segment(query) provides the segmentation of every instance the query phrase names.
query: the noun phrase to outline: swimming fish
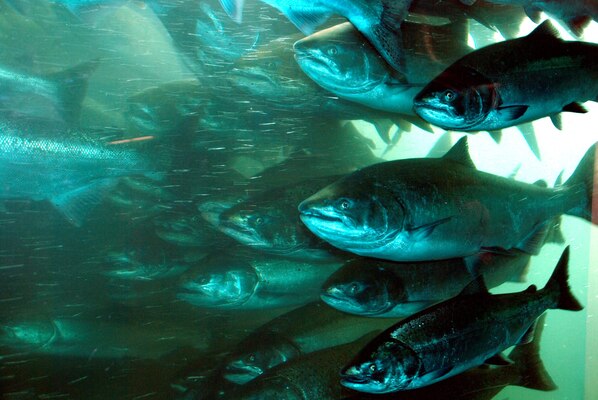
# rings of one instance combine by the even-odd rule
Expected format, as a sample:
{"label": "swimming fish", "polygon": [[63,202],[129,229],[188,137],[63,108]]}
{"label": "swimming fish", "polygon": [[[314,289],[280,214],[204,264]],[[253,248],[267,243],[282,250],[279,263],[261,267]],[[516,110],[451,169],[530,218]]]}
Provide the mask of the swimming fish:
{"label": "swimming fish", "polygon": [[[365,258],[359,258],[348,262],[329,277],[322,287],[321,299],[329,305],[341,311],[353,314],[374,317],[406,317],[438,302],[456,296],[472,279],[466,259],[454,259],[413,263],[395,263]],[[530,259],[530,255],[520,252],[515,255],[507,255],[487,253],[476,260],[476,268],[484,277],[489,287],[495,287],[509,280],[520,281],[525,272]]]}
{"label": "swimming fish", "polygon": [[0,67],[0,113],[8,118],[17,117],[41,118],[51,120],[59,120],[71,125],[78,125],[83,101],[87,91],[88,79],[99,65],[99,60],[92,60],[64,70],[48,74],[40,75],[31,74],[9,68],[5,66]]}
{"label": "swimming fish", "polygon": [[518,386],[541,391],[554,391],[557,386],[544,367],[540,352],[540,345],[546,316],[546,312],[537,321],[532,342],[517,346],[509,353],[508,358],[512,362],[505,365],[485,365],[471,369],[463,373],[434,384],[420,388],[406,391],[390,393],[385,395],[379,394],[368,395],[363,393],[358,393],[354,396],[348,396],[342,400],[354,399],[367,400],[436,400],[440,398],[445,398],[455,400],[488,400],[492,399],[507,386]]}
{"label": "swimming fish", "polygon": [[14,122],[0,121],[0,200],[13,199],[49,200],[56,209],[72,223],[77,226],[81,225],[91,210],[102,201],[103,196],[117,185],[120,177],[142,175],[158,181],[162,176],[144,156],[127,146],[117,144],[111,145],[101,141],[86,138],[85,132],[67,134],[61,127],[53,127],[47,124],[15,124]]}
{"label": "swimming fish", "polygon": [[254,331],[241,342],[236,347],[226,358],[222,373],[226,380],[238,384],[245,384],[273,368],[279,365],[313,352],[345,343],[352,342],[373,329],[386,329],[394,320],[381,320],[377,322],[371,319],[347,315],[339,312],[318,301],[308,304],[277,317]]}
{"label": "swimming fish", "polygon": [[549,116],[557,128],[561,129],[560,112],[565,111],[584,113],[588,111],[580,104],[586,101],[598,99],[598,44],[575,41],[569,42],[560,39],[548,19],[527,36],[490,45],[475,51],[459,59],[424,87],[414,100],[414,111],[425,120],[446,130],[470,131],[502,129]]}
{"label": "swimming fish", "polygon": [[278,188],[267,190],[237,204],[221,213],[215,227],[222,232],[243,244],[252,248],[285,257],[296,258],[303,260],[335,260],[334,249],[307,229],[299,218],[295,205],[315,190],[336,180],[340,176],[327,176],[314,178]]}
{"label": "swimming fish", "polygon": [[318,299],[321,285],[341,264],[340,262],[314,263],[275,257],[261,253],[250,252],[231,246],[225,254],[217,253],[208,257],[181,277],[177,298],[199,307],[210,308],[241,309],[261,309],[301,305]]}
{"label": "swimming fish", "polygon": [[546,286],[539,290],[533,285],[523,292],[497,295],[489,294],[481,278],[466,287],[460,295],[431,307],[401,321],[381,334],[366,346],[341,372],[341,384],[355,390],[371,393],[383,393],[420,388],[438,382],[485,363],[501,365],[506,362],[499,353],[511,346],[530,342],[533,337],[533,325],[537,318],[548,309],[558,309],[578,311],[583,308],[571,293],[568,282],[568,271],[569,249],[566,248]]}
{"label": "swimming fish", "polygon": [[517,249],[534,255],[538,252],[554,219],[563,213],[591,220],[591,203],[596,145],[591,146],[574,173],[564,185],[553,189],[520,182],[478,171],[468,155],[467,137],[463,137],[444,157],[437,159],[412,159],[389,161],[364,168],[322,189],[298,205],[302,220],[310,230],[336,247],[360,255],[396,261],[426,261],[469,256],[483,252],[508,252]]}
{"label": "swimming fish", "polygon": [[[392,67],[399,71],[403,70],[404,62],[401,50],[402,38],[400,30],[400,25],[407,15],[411,0],[311,0],[262,0],[263,2],[276,8],[280,11],[305,34],[311,34],[332,15],[337,14],[347,18],[372,44]],[[224,9],[232,18],[239,22],[241,22],[244,0],[221,0]]]}
{"label": "swimming fish", "polygon": [[423,86],[454,61],[472,50],[467,44],[468,24],[464,21],[443,26],[434,26],[421,24],[405,23],[401,26],[404,42],[405,66],[402,74],[388,66],[376,50],[354,26],[348,22],[319,31],[296,42],[293,46],[296,61],[307,76],[325,89],[344,99],[356,102],[375,109],[406,115],[413,115],[413,99]]}
{"label": "swimming fish", "polygon": [[241,387],[232,394],[231,398],[242,400],[327,400],[338,399],[344,393],[344,389],[338,384],[338,370],[350,359],[352,354],[360,348],[379,331],[374,331],[350,343],[341,344],[314,352],[275,367],[260,377]]}

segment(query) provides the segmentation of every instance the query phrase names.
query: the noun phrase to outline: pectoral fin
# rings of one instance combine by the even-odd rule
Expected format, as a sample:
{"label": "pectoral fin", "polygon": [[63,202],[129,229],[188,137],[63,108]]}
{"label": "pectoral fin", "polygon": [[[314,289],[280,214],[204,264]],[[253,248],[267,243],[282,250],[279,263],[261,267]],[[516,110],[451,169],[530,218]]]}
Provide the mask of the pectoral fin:
{"label": "pectoral fin", "polygon": [[417,227],[409,229],[408,230],[412,240],[415,241],[419,241],[423,240],[432,234],[435,228],[440,225],[450,221],[452,217],[448,217],[443,219],[427,224]]}
{"label": "pectoral fin", "polygon": [[497,108],[497,111],[501,120],[506,121],[512,121],[522,117],[529,107],[526,105],[514,105],[510,106],[504,106]]}

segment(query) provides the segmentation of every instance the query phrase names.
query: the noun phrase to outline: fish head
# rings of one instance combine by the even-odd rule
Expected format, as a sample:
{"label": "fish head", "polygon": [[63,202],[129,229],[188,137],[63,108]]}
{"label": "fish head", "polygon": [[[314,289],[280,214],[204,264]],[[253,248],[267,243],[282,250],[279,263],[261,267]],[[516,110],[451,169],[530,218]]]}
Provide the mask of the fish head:
{"label": "fish head", "polygon": [[256,271],[245,260],[229,261],[223,260],[223,263],[217,263],[199,272],[195,272],[184,277],[180,286],[181,291],[177,295],[178,298],[200,307],[234,307],[242,304],[248,300],[254,293],[259,281]]}
{"label": "fish head", "polygon": [[4,345],[16,347],[23,347],[29,349],[41,347],[48,345],[56,339],[59,333],[56,325],[53,321],[43,320],[36,321],[32,320],[29,321],[13,321],[0,326],[0,343]]}
{"label": "fish head", "polygon": [[291,251],[297,247],[297,237],[296,232],[297,224],[289,221],[292,217],[285,214],[282,209],[273,205],[265,204],[258,204],[250,202],[244,202],[226,211],[220,215],[220,223],[218,228],[224,233],[247,246],[267,251]]}
{"label": "fish head", "polygon": [[326,187],[302,202],[299,206],[300,217],[303,223],[316,235],[338,248],[362,255],[368,255],[372,251],[393,241],[403,225],[405,217],[405,211],[395,199],[391,191],[382,185],[376,183],[366,184],[356,184],[365,169],[343,178],[336,182]]}
{"label": "fish head", "polygon": [[[245,384],[278,365],[286,362],[290,359],[295,358],[299,356],[299,352],[296,347],[291,344],[287,341],[281,340],[275,337],[268,337],[268,335],[260,335],[260,341],[257,345],[253,344],[250,346],[238,346],[244,350],[230,356],[225,368],[224,378],[236,384]],[[250,351],[245,350],[250,349]]]}
{"label": "fish head", "polygon": [[228,78],[232,85],[241,89],[251,95],[263,100],[274,102],[280,107],[280,103],[291,106],[295,105],[298,101],[302,104],[314,96],[321,95],[317,87],[313,82],[306,78],[292,56],[292,49],[291,44],[298,38],[294,36],[285,36],[273,40],[247,53],[233,64],[233,68],[229,71]]}
{"label": "fish head", "polygon": [[294,44],[295,58],[303,72],[319,85],[336,94],[354,95],[360,93],[368,92],[388,79],[389,71],[383,58],[373,48],[365,38],[349,21],[342,24],[320,31],[298,41]]}
{"label": "fish head", "polygon": [[327,304],[341,311],[353,314],[373,316],[383,314],[389,311],[406,297],[406,292],[399,277],[387,269],[370,265],[363,265],[362,260],[351,262],[336,272],[324,283],[321,298]]}
{"label": "fish head", "polygon": [[422,89],[416,96],[414,100],[414,112],[423,119],[446,130],[475,130],[477,126],[485,120],[493,109],[500,103],[499,95],[497,91],[497,85],[473,68],[465,67],[447,69]]}
{"label": "fish head", "polygon": [[354,390],[370,393],[387,393],[400,390],[408,389],[411,383],[418,375],[421,368],[421,361],[411,348],[398,341],[390,339],[378,345],[373,342],[366,346],[350,364],[341,371],[341,385]]}

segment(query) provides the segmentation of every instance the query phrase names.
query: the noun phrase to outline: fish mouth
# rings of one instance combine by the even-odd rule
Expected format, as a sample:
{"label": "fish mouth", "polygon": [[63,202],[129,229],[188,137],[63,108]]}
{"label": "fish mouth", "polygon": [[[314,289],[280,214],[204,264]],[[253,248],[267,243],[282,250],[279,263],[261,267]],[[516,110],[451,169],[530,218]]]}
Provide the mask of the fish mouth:
{"label": "fish mouth", "polygon": [[335,222],[342,223],[343,219],[341,217],[334,215],[329,215],[319,211],[305,210],[307,211],[302,211],[300,212],[300,216],[303,220],[304,218],[309,219],[314,219],[331,222]]}
{"label": "fish mouth", "polygon": [[229,381],[238,384],[244,384],[254,379],[263,374],[263,370],[259,367],[242,364],[238,360],[229,364],[225,367],[225,371],[223,375],[224,378]]}
{"label": "fish mouth", "polygon": [[361,387],[361,386],[369,383],[370,381],[368,378],[359,373],[351,372],[351,370],[355,370],[354,366],[340,372],[341,381],[341,385],[351,388]]}

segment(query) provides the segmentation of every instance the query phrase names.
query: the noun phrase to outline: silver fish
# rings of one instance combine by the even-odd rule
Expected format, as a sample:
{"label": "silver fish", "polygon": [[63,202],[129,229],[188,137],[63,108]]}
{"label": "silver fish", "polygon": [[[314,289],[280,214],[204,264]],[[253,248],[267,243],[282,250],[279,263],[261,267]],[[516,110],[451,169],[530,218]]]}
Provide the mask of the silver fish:
{"label": "silver fish", "polygon": [[324,188],[298,205],[302,220],[310,230],[336,247],[360,255],[396,261],[426,261],[469,256],[485,251],[508,252],[517,249],[534,255],[538,252],[555,218],[564,213],[591,220],[591,213],[595,145],[590,148],[574,173],[564,185],[553,189],[520,182],[478,171],[471,160],[467,148],[467,138],[463,137],[443,158],[397,160],[376,164],[351,174]]}
{"label": "silver fish", "polygon": [[399,322],[384,332],[366,346],[341,372],[343,386],[356,390],[371,393],[383,393],[420,388],[441,381],[484,363],[504,365],[505,361],[499,353],[514,345],[528,343],[533,339],[533,325],[537,318],[548,309],[558,309],[578,311],[583,308],[571,292],[568,282],[568,259],[569,252],[567,247],[546,286],[539,290],[533,285],[523,292],[498,295],[489,294],[481,278],[466,287],[460,295],[431,307]]}
{"label": "silver fish", "polygon": [[29,117],[47,119],[61,120],[71,125],[76,125],[79,121],[83,101],[86,95],[89,77],[99,65],[98,61],[94,60],[54,73],[42,75],[34,75],[8,68],[4,66],[0,67],[0,112],[8,117],[13,116]]}
{"label": "silver fish", "polygon": [[[260,0],[279,10],[305,34],[310,34],[330,17],[335,14],[345,17],[367,38],[393,68],[399,71],[404,69],[404,59],[400,51],[402,40],[400,25],[407,15],[411,0],[311,0]],[[224,9],[234,20],[241,21],[244,0],[221,0]]]}
{"label": "silver fish", "polygon": [[583,113],[588,111],[579,103],[598,100],[598,43],[569,42],[559,39],[550,21],[546,21],[525,37],[493,44],[475,51],[458,60],[430,82],[414,99],[414,110],[423,119],[444,129],[463,131],[496,130],[513,126],[549,116],[557,128],[561,129],[560,112],[565,111]]}
{"label": "silver fish", "polygon": [[112,145],[89,139],[81,139],[86,135],[70,136],[59,130],[54,130],[46,125],[40,127],[30,124],[23,127],[4,121],[0,121],[0,199],[16,199],[49,200],[59,212],[75,225],[80,226],[90,211],[102,201],[103,196],[117,184],[120,177],[136,175],[143,175],[153,179],[160,179],[161,175],[155,171],[150,163],[140,154],[125,146],[116,144]]}

